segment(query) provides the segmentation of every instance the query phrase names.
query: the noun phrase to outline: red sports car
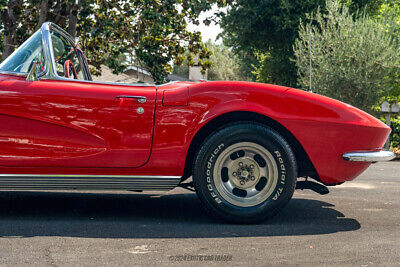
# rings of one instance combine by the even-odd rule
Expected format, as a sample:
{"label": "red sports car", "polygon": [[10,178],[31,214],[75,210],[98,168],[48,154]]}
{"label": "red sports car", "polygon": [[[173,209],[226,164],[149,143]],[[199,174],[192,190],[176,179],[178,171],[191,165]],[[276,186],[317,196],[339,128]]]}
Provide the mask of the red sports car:
{"label": "red sports car", "polygon": [[[371,115],[344,103],[316,94],[280,86],[246,82],[177,82],[161,85],[104,83],[92,81],[85,55],[68,34],[54,24],[46,23],[0,65],[0,190],[51,190],[85,189],[142,191],[147,190],[169,190],[178,186],[194,188],[206,208],[215,216],[231,222],[259,222],[276,214],[292,197],[298,177],[309,177],[314,179],[297,183],[297,188],[308,188],[323,194],[328,192],[326,186],[339,184],[354,179],[373,162],[393,159],[394,153],[381,150],[390,132],[389,128]],[[194,182],[184,182],[192,176]]]}

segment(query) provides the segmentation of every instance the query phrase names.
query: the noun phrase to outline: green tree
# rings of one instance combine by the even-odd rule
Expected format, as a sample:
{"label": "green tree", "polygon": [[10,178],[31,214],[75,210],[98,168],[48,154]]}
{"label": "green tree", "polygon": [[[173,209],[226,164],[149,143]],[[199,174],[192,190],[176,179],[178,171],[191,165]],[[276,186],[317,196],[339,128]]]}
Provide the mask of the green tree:
{"label": "green tree", "polygon": [[2,23],[1,27],[2,43],[2,47],[3,51],[2,56],[3,61],[15,48],[17,44],[17,32],[18,22],[23,18],[22,13],[23,13],[22,0],[1,0],[0,5],[0,15]]}
{"label": "green tree", "polygon": [[[378,17],[388,30],[388,31],[393,37],[398,44],[400,43],[400,2],[396,0],[385,0],[380,9],[378,15]],[[391,102],[395,101],[400,102],[400,73],[396,71],[390,79],[391,83],[389,95],[386,96],[385,99]]]}
{"label": "green tree", "polygon": [[[299,22],[301,18],[305,18],[306,13],[317,9],[319,6],[324,4],[324,0],[310,0],[298,1],[276,0],[238,0],[229,7],[227,14],[222,16],[220,24],[223,30],[222,36],[224,37],[225,44],[231,47],[242,59],[246,59],[247,63],[247,70],[252,69],[252,65],[258,66],[261,65],[263,70],[263,75],[257,73],[252,78],[259,81],[291,86],[296,85],[296,69],[294,64],[290,60],[293,56],[292,46],[297,35]],[[243,65],[241,69],[246,69]]]}
{"label": "green tree", "polygon": [[[132,54],[146,66],[157,83],[161,83],[165,81],[167,75],[171,70],[171,61],[178,65],[185,61],[184,52],[189,51],[200,59],[197,63],[205,70],[210,67],[210,53],[201,41],[200,32],[191,32],[187,30],[188,22],[199,23],[198,16],[202,11],[210,9],[213,4],[224,6],[230,0],[135,0],[131,1],[119,0],[58,0],[54,1],[44,0],[1,0],[0,5],[2,32],[4,34],[3,59],[11,53],[17,44],[19,44],[36,30],[38,25],[45,21],[51,21],[67,29],[72,36],[79,36],[82,48],[86,51],[91,64],[99,71],[101,64],[106,64],[117,73],[124,69],[124,63],[119,60],[123,54]],[[189,59],[188,64],[194,64],[193,60]],[[10,20],[10,14],[14,19]]]}
{"label": "green tree", "polygon": [[246,78],[242,76],[239,68],[239,64],[237,56],[230,49],[224,45],[220,45],[214,44],[210,42],[206,42],[206,46],[212,53],[210,60],[213,63],[208,73],[208,80],[245,80]]}
{"label": "green tree", "polygon": [[341,0],[340,2],[345,5],[349,7],[349,11],[353,14],[355,14],[361,10],[366,12],[369,16],[374,16],[378,14],[382,4],[383,4],[385,0]]}
{"label": "green tree", "polygon": [[[208,70],[208,80],[214,81],[221,80],[246,80],[246,77],[241,74],[240,69],[238,57],[227,47],[224,45],[215,44],[210,41],[204,43],[208,50],[212,53],[210,57],[211,66]],[[186,60],[181,66],[174,66],[174,73],[181,76],[188,77],[189,73],[189,68]]]}
{"label": "green tree", "polygon": [[379,11],[378,16],[386,26],[390,32],[394,35],[397,40],[400,40],[400,2],[396,0],[385,0],[383,4],[380,7]]}
{"label": "green tree", "polygon": [[46,21],[51,21],[66,29],[75,37],[76,33],[76,28],[77,12],[80,7],[80,1],[68,0],[56,0],[52,1],[46,0],[0,0],[0,14],[1,22],[0,24],[2,52],[2,60],[8,57],[14,50],[20,44],[24,41]]}
{"label": "green tree", "polygon": [[298,83],[303,88],[307,88],[309,84],[309,74],[310,46],[311,48],[311,56],[313,84],[312,91],[341,100],[372,113],[374,105],[378,105],[382,96],[387,95],[399,69],[400,58],[398,52],[400,48],[381,20],[372,19],[362,11],[354,17],[350,12],[348,7],[340,5],[337,0],[328,0],[326,5],[327,13],[317,12],[309,17],[314,23],[300,23],[299,37],[294,44],[295,62],[298,69]]}
{"label": "green tree", "polygon": [[[300,1],[280,0],[237,0],[229,8],[226,15],[222,15],[221,22],[225,44],[231,47],[241,60],[241,68],[243,72],[249,73],[250,78],[257,81],[262,82],[274,83],[289,86],[295,86],[297,83],[297,70],[293,60],[294,56],[292,48],[295,40],[298,36],[298,29],[300,20],[306,20],[306,13],[310,13],[315,11],[319,8],[324,12],[325,4],[325,0],[304,0]],[[361,8],[367,8],[368,12],[376,13],[380,6],[382,0],[340,0],[347,4],[355,12]]]}

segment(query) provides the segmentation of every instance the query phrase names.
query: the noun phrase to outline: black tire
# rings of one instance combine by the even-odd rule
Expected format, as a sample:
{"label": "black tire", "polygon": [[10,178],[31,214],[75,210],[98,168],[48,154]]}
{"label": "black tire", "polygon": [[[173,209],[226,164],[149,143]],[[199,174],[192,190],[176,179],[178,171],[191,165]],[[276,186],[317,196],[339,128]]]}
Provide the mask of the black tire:
{"label": "black tire", "polygon": [[[240,122],[238,123],[230,124],[210,135],[203,143],[195,158],[193,169],[193,179],[197,195],[209,213],[215,217],[231,223],[258,223],[274,216],[287,204],[292,197],[296,186],[297,174],[296,160],[292,150],[284,138],[272,129],[261,124],[248,122]],[[261,157],[265,157],[264,162],[257,155],[257,150],[262,152]],[[264,173],[264,177],[253,177],[257,170],[259,176]],[[235,166],[243,166],[238,169],[239,176],[235,170]],[[251,164],[257,158],[256,164]],[[236,146],[239,151],[234,151]],[[244,165],[246,163],[251,165]],[[251,182],[249,176],[251,175]]]}

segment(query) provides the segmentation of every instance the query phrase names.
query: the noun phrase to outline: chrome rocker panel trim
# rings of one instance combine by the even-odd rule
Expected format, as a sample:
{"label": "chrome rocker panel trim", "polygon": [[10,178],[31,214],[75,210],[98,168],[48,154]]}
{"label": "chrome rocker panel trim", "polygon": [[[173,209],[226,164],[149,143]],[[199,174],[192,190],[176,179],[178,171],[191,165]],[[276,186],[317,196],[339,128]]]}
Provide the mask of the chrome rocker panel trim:
{"label": "chrome rocker panel trim", "polygon": [[365,162],[374,162],[389,161],[395,158],[396,155],[393,152],[389,151],[381,150],[383,151],[369,152],[350,152],[343,154],[343,159],[350,161]]}
{"label": "chrome rocker panel trim", "polygon": [[178,186],[181,180],[181,176],[137,176],[129,175],[125,176],[117,175],[43,175],[21,174],[0,174],[0,190],[84,190],[134,190],[157,191],[165,191],[170,190]]}

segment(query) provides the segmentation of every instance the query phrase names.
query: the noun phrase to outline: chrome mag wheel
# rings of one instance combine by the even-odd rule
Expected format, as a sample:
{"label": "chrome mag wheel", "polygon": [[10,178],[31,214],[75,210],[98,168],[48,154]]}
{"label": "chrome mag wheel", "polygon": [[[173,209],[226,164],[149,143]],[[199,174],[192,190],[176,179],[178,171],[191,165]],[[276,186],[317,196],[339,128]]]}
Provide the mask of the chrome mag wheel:
{"label": "chrome mag wheel", "polygon": [[250,142],[241,142],[232,145],[225,149],[218,157],[215,163],[213,178],[215,186],[220,195],[229,203],[241,207],[251,207],[260,204],[270,197],[276,187],[278,180],[278,168],[273,156],[266,148],[258,144]]}

